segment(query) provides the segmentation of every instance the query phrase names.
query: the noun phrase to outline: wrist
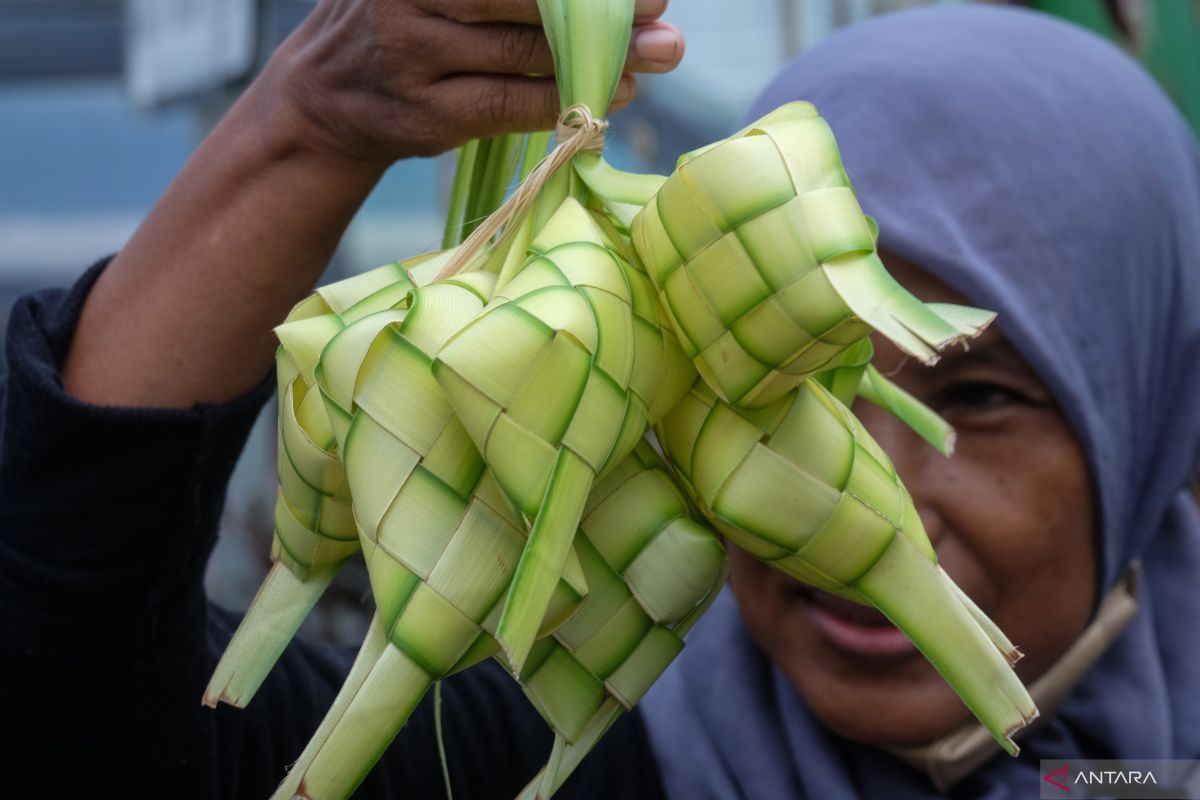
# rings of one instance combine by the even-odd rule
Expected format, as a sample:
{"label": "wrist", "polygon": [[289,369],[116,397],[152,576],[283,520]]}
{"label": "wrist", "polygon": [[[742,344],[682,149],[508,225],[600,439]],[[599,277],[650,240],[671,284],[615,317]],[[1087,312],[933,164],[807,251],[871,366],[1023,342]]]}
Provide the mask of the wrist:
{"label": "wrist", "polygon": [[340,174],[349,179],[376,182],[395,161],[412,154],[399,152],[364,139],[356,129],[357,115],[374,116],[379,112],[369,104],[364,104],[352,113],[345,106],[344,94],[361,95],[363,90],[347,92],[345,68],[333,66],[339,59],[325,40],[326,6],[322,3],[273,53],[256,79],[238,101],[252,108],[258,125],[264,132],[264,142],[274,157],[299,159],[329,174]]}
{"label": "wrist", "polygon": [[298,85],[305,83],[296,74],[285,53],[278,52],[267,64],[259,76],[238,100],[226,118],[230,127],[239,133],[239,138],[247,139],[257,154],[256,158],[267,165],[285,162],[305,165],[306,170],[347,188],[366,186],[368,193],[391,165],[391,161],[359,155],[337,142],[325,123],[318,120],[311,103],[302,102]]}

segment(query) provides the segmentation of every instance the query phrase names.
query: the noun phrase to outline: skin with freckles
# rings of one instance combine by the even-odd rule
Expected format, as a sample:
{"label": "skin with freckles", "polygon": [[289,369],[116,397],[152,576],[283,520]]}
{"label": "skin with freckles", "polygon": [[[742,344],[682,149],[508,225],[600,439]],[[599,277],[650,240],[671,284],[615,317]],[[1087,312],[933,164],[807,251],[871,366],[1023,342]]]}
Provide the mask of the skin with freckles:
{"label": "skin with freckles", "polygon": [[[945,569],[1026,655],[1016,669],[1026,684],[1047,670],[1086,626],[1092,609],[1096,568],[1094,499],[1088,469],[1078,441],[1047,390],[994,326],[964,349],[951,350],[935,367],[924,367],[876,336],[876,367],[940,414],[957,430],[957,447],[947,460],[891,415],[859,400],[854,409],[866,428],[893,459]],[[791,579],[731,547],[731,581],[740,609],[752,637],[797,689],[803,700],[828,727],[848,739],[879,745],[913,745],[927,742],[947,733],[970,716],[964,704],[916,649],[872,654],[849,650],[821,624],[822,615],[837,614],[837,604],[824,605]],[[906,288],[925,301],[969,304],[969,300],[912,264],[884,253],[890,271]]]}

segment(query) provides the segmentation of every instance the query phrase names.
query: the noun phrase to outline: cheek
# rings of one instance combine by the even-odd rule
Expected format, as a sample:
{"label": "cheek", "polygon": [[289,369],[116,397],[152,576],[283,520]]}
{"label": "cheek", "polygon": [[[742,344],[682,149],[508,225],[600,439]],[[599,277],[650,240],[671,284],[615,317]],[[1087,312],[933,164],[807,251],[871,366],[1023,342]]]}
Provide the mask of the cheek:
{"label": "cheek", "polygon": [[[1000,434],[960,431],[958,453],[949,461],[923,445],[910,446],[891,440],[901,477],[905,480],[946,570],[1027,655],[1016,667],[1026,682],[1046,671],[1086,625],[1094,587],[1094,561],[1092,495],[1082,455],[1066,427],[1033,418]],[[732,586],[745,624],[758,645],[793,683],[805,702],[828,727],[851,740],[887,744],[916,744],[946,733],[966,718],[964,705],[928,663],[919,656],[887,664],[852,659],[829,646],[812,623],[803,603],[796,600],[794,581],[732,546],[729,551]]]}
{"label": "cheek", "polygon": [[789,675],[797,664],[806,664],[811,658],[814,638],[803,611],[795,596],[796,581],[730,544],[728,548],[730,583],[745,625],[762,650]]}
{"label": "cheek", "polygon": [[970,434],[960,437],[960,448],[922,498],[944,567],[1009,634],[1028,655],[1025,671],[1041,671],[1063,652],[1087,622],[1094,594],[1096,557],[1093,494],[1081,449],[1057,414],[1030,411],[1006,431],[987,435]]}
{"label": "cheek", "polygon": [[790,579],[733,545],[727,545],[728,559],[730,571],[729,579],[744,618],[752,627],[759,620],[780,620],[785,603],[785,583]]}

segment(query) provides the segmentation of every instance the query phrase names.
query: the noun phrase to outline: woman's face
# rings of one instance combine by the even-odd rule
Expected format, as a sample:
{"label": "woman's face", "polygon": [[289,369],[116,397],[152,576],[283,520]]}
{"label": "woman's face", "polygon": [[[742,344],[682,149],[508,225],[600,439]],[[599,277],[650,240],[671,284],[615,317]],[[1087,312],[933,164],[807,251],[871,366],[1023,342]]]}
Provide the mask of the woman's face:
{"label": "woman's face", "polygon": [[[943,567],[1026,655],[1016,668],[1027,684],[1046,670],[1087,625],[1093,601],[1096,563],[1092,490],[1081,448],[1046,389],[994,326],[964,349],[952,348],[934,368],[924,367],[876,336],[876,366],[897,384],[942,415],[958,432],[953,458],[942,456],[891,415],[859,400],[853,409],[870,433],[891,456],[914,502]],[[941,736],[969,717],[968,710],[927,661],[905,640],[900,642],[884,618],[810,589],[731,547],[732,585],[747,627],[759,645],[793,683],[808,706],[833,730],[852,740],[884,745],[916,745]],[[904,286],[925,301],[969,303],[964,297],[911,264],[889,256],[888,268]]]}

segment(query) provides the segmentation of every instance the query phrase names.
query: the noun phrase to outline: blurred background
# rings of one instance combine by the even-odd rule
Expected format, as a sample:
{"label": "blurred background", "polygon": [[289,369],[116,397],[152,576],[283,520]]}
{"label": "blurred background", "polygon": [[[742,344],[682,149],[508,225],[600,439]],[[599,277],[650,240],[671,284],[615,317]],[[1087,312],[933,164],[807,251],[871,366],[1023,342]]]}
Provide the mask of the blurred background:
{"label": "blurred background", "polygon": [[[0,322],[5,324],[14,299],[37,287],[69,284],[92,262],[119,249],[194,149],[274,49],[309,12],[316,0],[0,0]],[[676,155],[731,133],[753,96],[788,58],[855,20],[909,6],[965,0],[742,0],[676,0],[665,17],[685,32],[689,54],[672,75],[642,79],[638,101],[613,120],[608,157],[619,168],[669,173]],[[1029,0],[1021,4],[1068,19],[1118,43],[1147,66],[1200,133],[1200,0]],[[437,247],[454,158],[398,162],[361,210],[329,268],[326,281]],[[261,417],[233,481],[219,545],[209,568],[209,590],[216,601],[233,608],[247,607],[267,567],[274,491],[274,407]],[[346,644],[358,643],[368,620],[369,592],[364,570],[352,563],[307,624],[306,635]]]}

